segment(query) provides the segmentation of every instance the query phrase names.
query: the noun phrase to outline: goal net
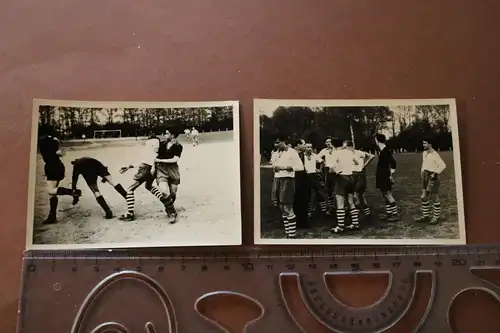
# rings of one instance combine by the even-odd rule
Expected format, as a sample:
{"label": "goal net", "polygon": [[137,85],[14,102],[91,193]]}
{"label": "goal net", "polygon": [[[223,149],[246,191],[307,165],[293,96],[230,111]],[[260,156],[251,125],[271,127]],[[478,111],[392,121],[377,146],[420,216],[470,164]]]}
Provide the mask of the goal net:
{"label": "goal net", "polygon": [[121,136],[121,130],[117,129],[119,130],[94,130],[94,139],[114,138],[120,138]]}

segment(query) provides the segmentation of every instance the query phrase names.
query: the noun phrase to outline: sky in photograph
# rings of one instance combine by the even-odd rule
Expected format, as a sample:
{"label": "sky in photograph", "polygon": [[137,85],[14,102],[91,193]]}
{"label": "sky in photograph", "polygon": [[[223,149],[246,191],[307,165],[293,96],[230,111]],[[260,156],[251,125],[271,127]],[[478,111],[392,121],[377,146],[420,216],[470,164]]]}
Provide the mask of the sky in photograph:
{"label": "sky in photograph", "polygon": [[[259,109],[261,115],[266,115],[270,117],[272,117],[273,113],[276,109],[277,108],[275,105],[265,106]],[[403,108],[405,107],[409,107],[414,108],[414,106],[389,106],[389,107],[394,113],[396,115],[403,112]],[[392,124],[393,123],[389,122],[386,129],[380,131],[381,133],[386,135],[388,137],[392,137],[393,132],[392,129]],[[395,132],[398,133],[399,131],[399,124],[400,123],[396,122],[395,127]],[[413,109],[412,113],[414,114],[415,112]],[[451,124],[449,124],[450,126],[451,128]]]}

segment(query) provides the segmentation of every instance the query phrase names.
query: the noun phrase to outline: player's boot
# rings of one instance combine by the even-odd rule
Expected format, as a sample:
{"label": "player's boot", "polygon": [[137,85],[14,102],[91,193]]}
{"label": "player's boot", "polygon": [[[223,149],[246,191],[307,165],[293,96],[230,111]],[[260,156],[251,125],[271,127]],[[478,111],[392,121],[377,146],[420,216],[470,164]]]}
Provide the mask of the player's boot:
{"label": "player's boot", "polygon": [[111,210],[107,210],[105,213],[105,218],[108,219],[112,219],[114,217],[112,212]]}
{"label": "player's boot", "polygon": [[75,190],[74,190],[72,195],[73,197],[72,205],[76,205],[78,203],[80,198],[82,194],[81,190],[77,189]]}
{"label": "player's boot", "polygon": [[175,224],[177,221],[177,213],[175,212],[176,213],[172,213],[168,215],[168,219],[170,224]]}
{"label": "player's boot", "polygon": [[439,224],[439,217],[433,217],[429,222],[430,225],[435,225]]}
{"label": "player's boot", "polygon": [[395,222],[400,220],[400,218],[398,214],[390,214],[392,215],[388,216],[387,221],[390,222]]}
{"label": "player's boot", "polygon": [[420,216],[416,218],[415,217],[415,222],[420,223],[425,223],[429,221],[429,217],[427,216]]}
{"label": "player's boot", "polygon": [[135,219],[135,215],[133,214],[128,213],[126,214],[125,214],[119,217],[119,220],[126,221],[134,221]]}
{"label": "player's boot", "polygon": [[46,220],[45,220],[41,223],[46,224],[53,224],[57,223],[57,220],[55,216],[53,216],[49,215]]}

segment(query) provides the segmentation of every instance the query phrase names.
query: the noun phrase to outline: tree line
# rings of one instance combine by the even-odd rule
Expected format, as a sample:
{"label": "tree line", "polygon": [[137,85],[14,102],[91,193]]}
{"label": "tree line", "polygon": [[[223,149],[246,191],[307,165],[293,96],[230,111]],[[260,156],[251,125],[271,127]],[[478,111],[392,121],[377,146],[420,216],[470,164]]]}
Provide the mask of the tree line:
{"label": "tree line", "polygon": [[449,124],[450,110],[449,105],[418,105],[412,106],[384,107],[386,106],[368,107],[279,107],[270,115],[260,115],[260,151],[264,159],[268,159],[273,148],[276,136],[282,136],[290,140],[304,139],[310,141],[318,149],[324,147],[324,141],[327,136],[343,140],[352,139],[356,148],[368,151],[374,151],[374,135],[379,132],[388,134],[388,144],[391,149],[402,151],[413,151],[420,150],[424,139],[431,140],[434,148],[442,150],[452,150],[452,134]]}
{"label": "tree line", "polygon": [[96,130],[121,130],[121,137],[146,136],[170,128],[174,128],[181,132],[185,129],[194,127],[201,132],[233,130],[233,112],[232,107],[186,108],[103,108],[40,106],[39,111],[39,136],[49,132],[54,132],[62,139],[82,138],[84,136],[88,138],[93,137]]}

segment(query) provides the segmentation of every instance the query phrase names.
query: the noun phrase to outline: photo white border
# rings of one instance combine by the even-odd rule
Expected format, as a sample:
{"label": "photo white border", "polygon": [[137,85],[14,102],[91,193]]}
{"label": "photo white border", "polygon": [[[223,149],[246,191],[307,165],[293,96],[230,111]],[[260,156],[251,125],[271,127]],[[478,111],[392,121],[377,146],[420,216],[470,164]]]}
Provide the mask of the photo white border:
{"label": "photo white border", "polygon": [[[307,99],[303,100],[285,99],[254,99],[254,120],[253,124],[254,134],[254,241],[255,245],[463,245],[467,244],[466,234],[461,161],[456,102],[455,98],[439,98],[437,99],[345,99],[341,100],[333,99]],[[262,108],[271,108],[301,106],[306,107],[331,107],[393,106],[439,105],[450,105],[450,121],[452,136],[454,167],[457,203],[459,238],[453,239],[413,239],[409,238],[397,239],[354,239],[350,238],[314,239],[270,239],[261,237],[260,161],[260,116]]]}
{"label": "photo white border", "polygon": [[[242,223],[243,217],[241,211],[241,161],[239,101],[201,101],[177,102],[173,101],[163,102],[159,101],[153,102],[121,101],[82,101],[66,100],[34,99],[32,112],[31,137],[29,167],[29,179],[27,201],[26,238],[25,250],[61,250],[94,249],[110,250],[132,248],[159,248],[213,246],[231,246],[242,245]],[[236,201],[234,207],[237,216],[239,216],[239,230],[234,236],[234,241],[222,243],[201,242],[181,244],[183,243],[168,244],[157,242],[102,243],[96,244],[33,244],[34,233],[34,216],[36,188],[37,153],[39,109],[42,105],[71,107],[118,108],[171,108],[222,107],[229,106],[233,108],[233,142],[236,155],[236,169],[235,171],[238,176],[233,183],[232,181],[230,186],[238,186]]]}

